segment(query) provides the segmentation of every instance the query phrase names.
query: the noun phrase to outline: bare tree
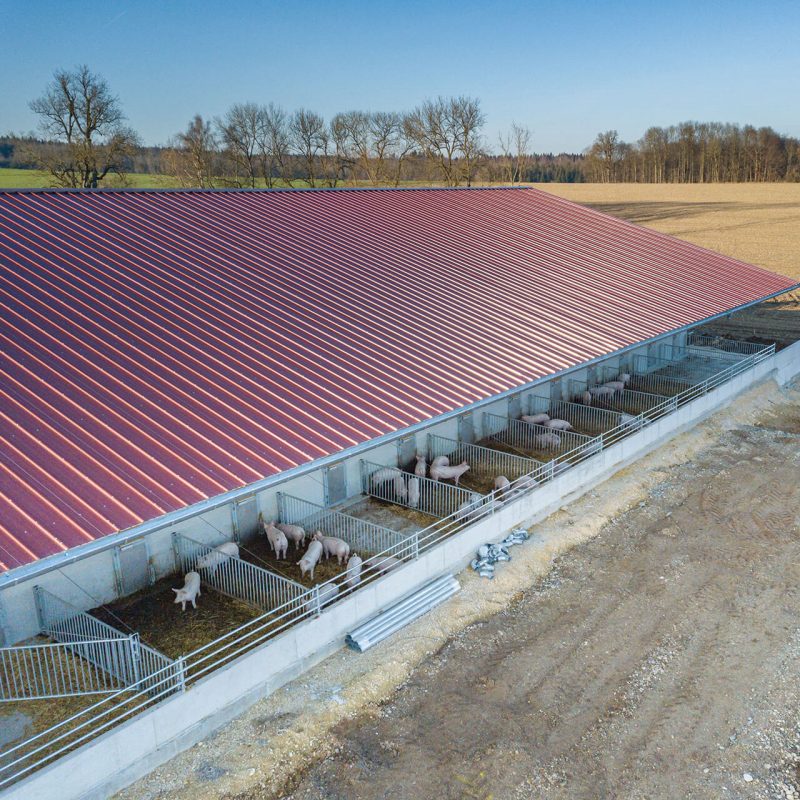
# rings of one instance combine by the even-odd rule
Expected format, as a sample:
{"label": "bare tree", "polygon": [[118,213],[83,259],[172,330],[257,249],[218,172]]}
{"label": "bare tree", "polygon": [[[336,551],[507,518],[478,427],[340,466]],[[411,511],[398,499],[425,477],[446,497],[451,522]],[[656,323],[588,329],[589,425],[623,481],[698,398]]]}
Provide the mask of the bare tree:
{"label": "bare tree", "polygon": [[499,137],[500,146],[503,156],[503,163],[505,180],[510,183],[519,183],[524,180],[531,163],[531,149],[532,133],[529,128],[513,122],[510,129],[506,134],[501,133]]}
{"label": "bare tree", "polygon": [[285,111],[280,106],[270,104],[262,108],[263,126],[261,130],[261,138],[259,142],[259,160],[261,168],[261,173],[267,187],[272,189],[277,178],[282,178],[287,185],[291,185],[291,179],[288,155],[290,148],[290,139],[289,122]]}
{"label": "bare tree", "polygon": [[408,114],[405,119],[404,132],[406,137],[418,147],[440,175],[444,183],[449,186],[458,186],[463,179],[471,185],[481,150],[481,129],[485,121],[479,100],[467,97],[446,98],[439,97],[434,100],[428,100]]}
{"label": "bare tree", "polygon": [[395,112],[373,112],[351,111],[336,115],[334,121],[344,133],[344,144],[351,170],[359,177],[376,186],[389,183],[397,185],[400,179],[403,163],[411,147],[403,135],[403,117]]}
{"label": "bare tree", "polygon": [[305,176],[308,186],[315,188],[323,168],[323,159],[327,155],[329,142],[327,129],[321,116],[311,111],[304,109],[300,109],[292,115],[289,125],[289,132],[291,144],[304,166]]}
{"label": "bare tree", "polygon": [[48,139],[62,146],[42,148],[35,155],[37,165],[49,173],[58,186],[95,189],[110,172],[124,178],[127,163],[139,146],[138,136],[123,124],[125,117],[118,99],[112,92],[106,81],[83,64],[73,71],[58,70],[43,95],[30,103],[31,110],[39,116],[41,129]]}
{"label": "bare tree", "polygon": [[440,97],[435,100],[428,100],[408,114],[405,119],[404,130],[406,137],[416,144],[442,180],[448,186],[458,185],[457,159],[459,144],[457,132],[453,129],[452,120],[449,114],[448,101],[444,98]]}
{"label": "bare tree", "polygon": [[264,109],[253,103],[234,104],[228,111],[223,119],[215,121],[219,134],[229,160],[231,173],[227,178],[238,187],[247,186],[255,188],[260,168],[259,150],[265,139],[265,118]]}
{"label": "bare tree", "polygon": [[481,130],[485,122],[485,117],[480,108],[480,101],[476,98],[461,96],[449,100],[449,113],[452,129],[455,133],[460,158],[461,176],[468,186],[471,186],[482,154],[482,141]]}
{"label": "bare tree", "polygon": [[176,135],[170,148],[166,151],[164,166],[167,172],[177,178],[182,186],[201,188],[214,188],[215,163],[217,159],[217,142],[210,123],[204,121],[200,115],[196,115],[190,123],[185,131]]}

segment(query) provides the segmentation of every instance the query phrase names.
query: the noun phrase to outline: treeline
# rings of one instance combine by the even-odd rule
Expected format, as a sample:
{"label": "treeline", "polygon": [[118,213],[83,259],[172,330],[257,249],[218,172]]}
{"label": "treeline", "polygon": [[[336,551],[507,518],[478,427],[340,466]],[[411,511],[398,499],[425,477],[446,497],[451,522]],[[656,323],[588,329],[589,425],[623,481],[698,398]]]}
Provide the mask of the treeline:
{"label": "treeline", "polygon": [[47,171],[54,186],[97,188],[111,174],[123,181],[129,172],[167,174],[185,187],[335,187],[345,185],[390,186],[411,183],[469,186],[475,183],[568,182],[712,182],[800,180],[800,142],[769,129],[718,123],[687,122],[666,128],[652,127],[635,143],[624,143],[614,130],[601,133],[583,154],[534,154],[531,129],[515,123],[492,144],[485,135],[486,118],[478,98],[459,96],[430,98],[409,111],[345,111],[326,119],[311,109],[286,110],[272,103],[235,103],[223,116],[208,119],[198,114],[163,147],[144,147],[135,131],[126,125],[121,103],[103,78],[83,65],[73,70],[58,70],[42,96],[31,101],[30,108],[39,116],[41,136],[0,138],[0,166],[34,167]]}
{"label": "treeline", "polygon": [[718,123],[685,122],[674,126],[649,128],[637,143],[627,143],[620,140],[616,130],[599,134],[587,152],[583,167],[586,180],[600,182],[692,183],[800,181],[800,140],[779,134],[771,128]]}

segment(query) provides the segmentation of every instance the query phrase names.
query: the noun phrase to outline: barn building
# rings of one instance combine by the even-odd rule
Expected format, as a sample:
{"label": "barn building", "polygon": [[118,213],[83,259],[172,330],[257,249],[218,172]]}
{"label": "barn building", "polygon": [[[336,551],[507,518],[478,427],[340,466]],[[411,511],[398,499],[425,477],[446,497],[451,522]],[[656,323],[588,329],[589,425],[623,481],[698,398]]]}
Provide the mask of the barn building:
{"label": "barn building", "polygon": [[[0,191],[0,271],[3,295],[0,493],[0,637],[6,657],[42,658],[38,636],[91,662],[75,642],[113,639],[125,598],[150,597],[158,586],[166,592],[219,543],[238,542],[242,564],[204,571],[200,606],[234,600],[253,608],[252,620],[218,631],[197,668],[129,624],[118,635],[146,652],[151,676],[169,676],[170,689],[159,694],[136,648],[136,668],[94,692],[103,699],[138,688],[153,700],[146,713],[173,714],[172,753],[279,683],[291,665],[310,665],[341,643],[346,628],[434,576],[462,567],[476,543],[536,517],[709,412],[748,384],[777,370],[784,379],[799,367],[795,348],[707,338],[700,329],[711,321],[796,287],[792,280],[528,188],[283,191]],[[399,561],[389,575],[379,568],[352,593],[337,574],[338,600],[327,605],[317,583],[257,548],[260,517],[334,531],[355,550]],[[82,756],[65,734],[63,758],[31,756],[22,748],[0,763],[0,789],[48,780],[69,798],[59,764]],[[460,485],[413,478],[416,453],[470,463]],[[164,741],[137,742],[136,759],[116,776],[96,774],[93,786],[119,787],[165,756]],[[229,687],[202,725],[179,703],[226,669]],[[71,690],[41,685],[19,688],[0,676],[6,701],[67,696]],[[569,420],[571,431],[552,432],[520,417],[545,413]],[[500,473],[520,482],[515,495],[498,495],[492,482]],[[295,615],[272,634],[260,621],[279,612]],[[120,750],[117,727],[94,743]],[[625,387],[605,395],[595,389],[625,375]],[[247,648],[230,650],[231,632],[252,637]],[[302,624],[308,631],[304,646],[287,638]],[[172,628],[182,619],[179,605],[169,605]],[[141,737],[133,717],[122,731]],[[271,670],[257,659],[270,649]]]}

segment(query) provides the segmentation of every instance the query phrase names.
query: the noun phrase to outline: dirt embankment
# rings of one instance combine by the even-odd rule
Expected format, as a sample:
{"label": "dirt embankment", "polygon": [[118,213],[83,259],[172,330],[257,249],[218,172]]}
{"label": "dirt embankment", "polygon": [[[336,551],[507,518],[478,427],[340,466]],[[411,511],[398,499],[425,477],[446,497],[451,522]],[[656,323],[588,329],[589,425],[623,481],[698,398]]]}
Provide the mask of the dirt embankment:
{"label": "dirt embankment", "polygon": [[800,753],[800,681],[796,667],[800,646],[800,390],[780,390],[770,383],[752,390],[729,409],[663,447],[535,528],[534,540],[517,549],[492,583],[462,574],[463,591],[449,603],[365,655],[341,652],[263,702],[208,741],[187,752],[122,794],[126,798],[326,798],[735,797],[794,797]]}

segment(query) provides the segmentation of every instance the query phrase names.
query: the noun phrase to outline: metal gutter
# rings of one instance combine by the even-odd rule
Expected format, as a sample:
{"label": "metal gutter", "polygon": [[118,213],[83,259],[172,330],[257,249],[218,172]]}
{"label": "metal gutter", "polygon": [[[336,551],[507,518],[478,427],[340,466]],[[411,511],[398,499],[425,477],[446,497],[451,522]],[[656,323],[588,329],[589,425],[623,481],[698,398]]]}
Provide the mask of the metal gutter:
{"label": "metal gutter", "polygon": [[361,455],[377,447],[414,434],[458,416],[504,399],[580,370],[675,335],[709,323],[799,288],[799,284],[696,322],[677,328],[524,384],[374,439],[268,477],[152,519],[133,527],[44,558],[38,561],[9,570],[0,576],[0,590],[7,588],[162,529],[169,527],[232,502],[239,498],[280,484],[329,465]]}

